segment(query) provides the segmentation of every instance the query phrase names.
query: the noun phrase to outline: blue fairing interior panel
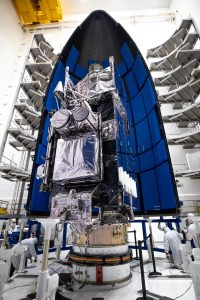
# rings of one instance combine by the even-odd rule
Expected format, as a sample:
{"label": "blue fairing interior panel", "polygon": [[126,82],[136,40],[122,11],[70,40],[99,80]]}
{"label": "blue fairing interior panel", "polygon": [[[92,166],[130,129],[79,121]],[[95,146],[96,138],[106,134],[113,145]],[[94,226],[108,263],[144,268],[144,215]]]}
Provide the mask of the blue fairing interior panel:
{"label": "blue fairing interior panel", "polygon": [[64,47],[51,77],[44,103],[44,107],[40,127],[31,181],[27,206],[31,215],[48,215],[49,211],[49,199],[50,193],[40,192],[38,187],[40,183],[36,178],[36,174],[37,166],[41,164],[46,152],[47,140],[49,122],[49,112],[56,108],[56,102],[53,95],[53,92],[59,80],[64,81],[65,67],[69,66],[70,77],[75,84],[87,75],[89,65],[96,62],[107,68],[109,56],[113,56],[115,63],[115,81],[117,89],[128,116],[129,129],[128,133],[124,131],[123,120],[119,114],[117,116],[117,121],[119,125],[119,138],[117,142],[117,156],[119,165],[137,182],[138,197],[132,200],[136,215],[148,215],[175,214],[179,205],[178,197],[169,153],[159,106],[155,90],[150,73],[139,50],[131,38],[120,24],[116,23],[108,14],[103,11],[95,11],[77,28]]}

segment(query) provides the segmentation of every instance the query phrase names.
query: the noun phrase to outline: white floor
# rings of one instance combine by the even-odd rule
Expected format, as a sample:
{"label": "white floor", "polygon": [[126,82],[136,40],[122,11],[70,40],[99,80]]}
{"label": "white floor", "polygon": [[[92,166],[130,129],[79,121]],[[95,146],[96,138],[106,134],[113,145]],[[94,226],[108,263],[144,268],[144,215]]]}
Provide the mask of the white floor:
{"label": "white floor", "polygon": [[[130,284],[122,288],[108,291],[102,291],[100,287],[98,291],[89,291],[87,286],[84,286],[80,291],[74,292],[67,291],[66,295],[69,299],[76,300],[91,300],[94,298],[102,298],[105,300],[133,300],[142,295],[137,293],[138,290],[141,290],[141,283],[139,263],[136,261],[133,262],[132,273],[133,276]],[[146,285],[147,290],[153,293],[168,297],[172,299],[185,300],[195,300],[195,297],[191,279],[168,279],[164,278],[158,279],[149,279],[147,276],[149,271],[152,271],[152,264],[147,262],[144,266],[145,271]],[[4,289],[3,300],[18,300],[24,297],[29,293],[34,292],[36,288],[36,277],[32,277],[32,278],[24,276],[25,277],[17,277],[11,282],[5,284]],[[157,270],[162,272],[163,275],[178,274],[183,274],[179,270],[171,268],[169,264],[165,259],[163,254],[156,254],[156,262]],[[147,255],[144,253],[144,257]],[[52,263],[52,260],[49,262]]]}

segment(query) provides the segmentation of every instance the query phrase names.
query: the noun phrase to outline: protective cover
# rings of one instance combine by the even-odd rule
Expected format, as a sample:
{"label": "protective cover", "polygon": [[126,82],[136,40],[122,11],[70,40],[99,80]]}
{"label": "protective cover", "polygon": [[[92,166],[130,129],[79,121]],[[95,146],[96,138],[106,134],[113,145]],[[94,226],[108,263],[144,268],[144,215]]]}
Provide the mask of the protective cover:
{"label": "protective cover", "polygon": [[70,223],[81,223],[90,224],[91,222],[91,194],[86,192],[79,193],[73,194],[73,190],[71,194],[63,193],[59,193],[51,199],[51,217],[59,218],[67,221]]}
{"label": "protective cover", "polygon": [[60,109],[52,116],[51,120],[51,124],[55,129],[59,129],[64,127],[68,122],[70,117],[70,114],[68,110],[66,109]]}
{"label": "protective cover", "polygon": [[94,180],[100,178],[100,165],[99,144],[99,140],[96,134],[90,135],[85,135],[81,137],[73,138],[65,140],[60,138],[57,143],[57,147],[54,168],[53,181],[64,181],[62,182],[71,181],[80,181],[88,179]]}
{"label": "protective cover", "polygon": [[[89,66],[95,63],[101,64],[106,69],[109,65],[109,57],[113,56],[115,64],[115,83],[121,101],[125,108],[128,119],[128,130],[126,130],[125,119],[122,114],[116,112],[116,118],[119,129],[118,131],[117,146],[117,159],[118,163],[137,184],[137,198],[134,198],[132,205],[135,209],[135,215],[149,215],[176,214],[179,203],[172,167],[158,101],[150,73],[140,52],[134,42],[122,26],[113,19],[104,11],[93,11],[88,17],[75,31],[67,42],[60,55],[49,83],[44,105],[32,175],[27,206],[32,214],[49,214],[49,199],[50,193],[40,193],[38,187],[40,183],[36,178],[37,166],[43,164],[46,151],[49,122],[49,114],[52,110],[57,109],[57,105],[53,95],[53,91],[59,81],[64,82],[65,72],[66,66],[69,66],[69,73],[71,81],[75,85],[83,80],[88,73]],[[109,118],[106,116],[111,112],[105,101],[102,105],[104,112],[102,116],[102,121]],[[104,147],[103,152],[111,150]],[[109,178],[112,178],[112,174],[108,172]]]}
{"label": "protective cover", "polygon": [[110,91],[112,87],[115,88],[115,86],[112,75],[112,71],[109,66],[108,68],[104,69],[103,70],[99,72],[95,72],[95,70],[85,77],[84,79],[77,83],[76,88],[79,93],[87,97],[91,97],[96,96],[97,93],[106,92],[106,91]]}

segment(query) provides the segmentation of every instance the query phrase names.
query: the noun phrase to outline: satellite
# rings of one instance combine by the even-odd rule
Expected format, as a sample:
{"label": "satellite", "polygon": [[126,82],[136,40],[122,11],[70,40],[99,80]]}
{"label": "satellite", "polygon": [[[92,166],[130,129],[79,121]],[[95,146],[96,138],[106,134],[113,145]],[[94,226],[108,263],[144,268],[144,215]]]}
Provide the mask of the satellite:
{"label": "satellite", "polygon": [[[131,253],[128,249],[127,236],[127,224],[129,220],[133,220],[135,215],[154,215],[175,214],[179,205],[175,183],[158,101],[149,71],[136,45],[124,29],[104,11],[95,11],[77,28],[63,49],[53,72],[45,98],[36,151],[29,194],[28,207],[31,215],[48,215],[52,218],[57,218],[70,224],[73,235],[73,250],[69,253],[69,258],[73,264],[73,276],[76,280],[84,282],[86,277],[88,283],[110,284],[127,282],[131,277],[129,263],[132,258]],[[87,277],[85,271],[87,267]]]}

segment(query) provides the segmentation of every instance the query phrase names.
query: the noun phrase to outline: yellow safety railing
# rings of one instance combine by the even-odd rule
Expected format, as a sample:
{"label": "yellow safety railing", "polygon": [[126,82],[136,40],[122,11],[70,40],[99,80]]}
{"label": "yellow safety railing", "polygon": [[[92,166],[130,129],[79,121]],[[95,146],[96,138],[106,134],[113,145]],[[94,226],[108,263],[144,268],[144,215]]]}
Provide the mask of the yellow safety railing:
{"label": "yellow safety railing", "polygon": [[8,214],[9,213],[8,208],[9,202],[8,201],[0,200],[0,215],[4,214]]}
{"label": "yellow safety railing", "polygon": [[8,214],[9,213],[7,209],[5,208],[0,207],[0,214]]}

